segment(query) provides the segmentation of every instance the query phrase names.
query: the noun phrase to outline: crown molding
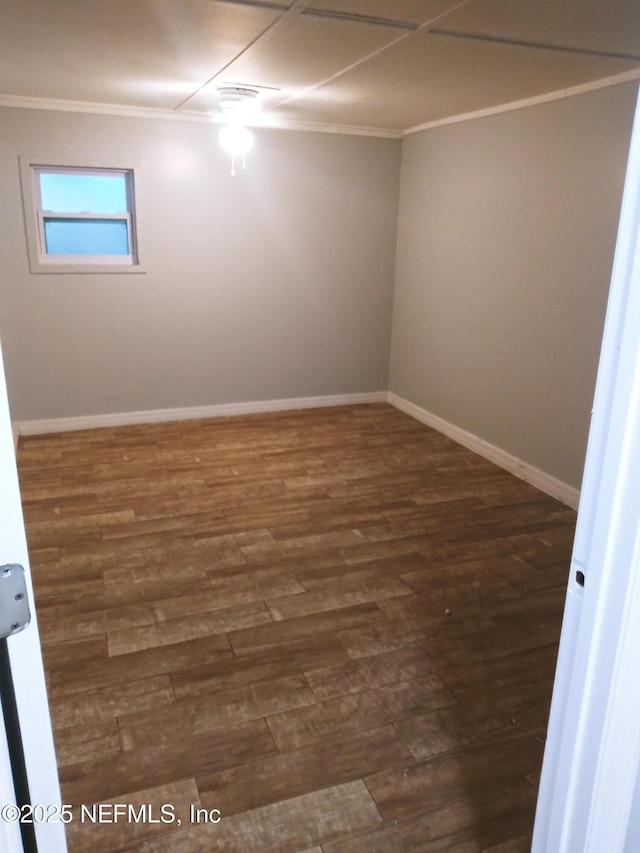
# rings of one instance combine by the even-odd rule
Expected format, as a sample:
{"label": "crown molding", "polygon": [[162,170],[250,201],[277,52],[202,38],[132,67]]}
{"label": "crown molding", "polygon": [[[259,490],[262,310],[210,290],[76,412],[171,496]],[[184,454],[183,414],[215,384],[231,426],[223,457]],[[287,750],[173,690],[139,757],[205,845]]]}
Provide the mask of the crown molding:
{"label": "crown molding", "polygon": [[567,88],[540,95],[479,110],[448,117],[424,123],[404,130],[402,134],[403,137],[422,131],[451,124],[477,119],[558,100],[640,79],[640,68],[635,70],[626,72]]}
{"label": "crown molding", "polygon": [[180,113],[172,110],[124,105],[42,98],[4,94],[0,93],[0,106],[28,109],[83,113],[175,120],[203,122],[212,122],[212,117],[204,114]]}
{"label": "crown molding", "polygon": [[[427,122],[402,130],[288,120],[251,124],[255,127],[276,130],[325,133],[398,139],[426,130],[512,111],[574,96],[640,79],[640,68],[601,79],[532,97]],[[28,109],[57,111],[201,123],[220,123],[220,117],[202,113],[135,106],[19,96],[0,93],[0,106]]]}
{"label": "crown molding", "polygon": [[[19,96],[0,93],[0,106],[16,108],[80,113],[201,123],[220,123],[221,117],[202,113],[134,106]],[[401,139],[402,131],[383,128],[363,127],[299,121],[279,121],[275,123],[248,123],[257,128],[306,132],[313,132]]]}
{"label": "crown molding", "polygon": [[401,139],[404,131],[384,128],[377,128],[362,126],[334,125],[330,124],[299,121],[285,121],[280,123],[271,125],[267,124],[261,125],[266,128],[276,130],[290,130],[304,132],[315,132],[386,138]]}

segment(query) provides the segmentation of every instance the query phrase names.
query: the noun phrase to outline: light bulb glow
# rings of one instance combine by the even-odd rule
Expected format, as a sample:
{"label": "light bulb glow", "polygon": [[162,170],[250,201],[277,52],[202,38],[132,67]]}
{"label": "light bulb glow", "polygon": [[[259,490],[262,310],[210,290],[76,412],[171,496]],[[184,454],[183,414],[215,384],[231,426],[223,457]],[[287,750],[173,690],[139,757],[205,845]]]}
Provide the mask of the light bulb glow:
{"label": "light bulb glow", "polygon": [[242,124],[236,123],[231,123],[220,130],[219,139],[221,146],[233,157],[237,157],[245,155],[251,148],[253,144],[254,138],[253,134]]}

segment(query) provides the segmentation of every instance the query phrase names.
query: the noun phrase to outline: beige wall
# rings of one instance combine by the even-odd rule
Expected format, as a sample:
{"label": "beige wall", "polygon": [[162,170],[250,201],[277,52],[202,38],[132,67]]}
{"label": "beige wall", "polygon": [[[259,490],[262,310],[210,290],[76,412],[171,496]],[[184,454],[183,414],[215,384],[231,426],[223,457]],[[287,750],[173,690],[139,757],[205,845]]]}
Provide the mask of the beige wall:
{"label": "beige wall", "polygon": [[[626,84],[550,103],[414,134],[400,143],[396,140],[262,130],[245,172],[232,179],[211,124],[3,108],[0,112],[0,323],[13,419],[30,420],[376,391],[387,389],[574,487],[580,482],[637,85]],[[141,251],[147,275],[31,275],[28,270],[17,155],[37,152],[43,155],[140,162]]]}
{"label": "beige wall", "polygon": [[[245,172],[232,179],[213,124],[6,108],[0,110],[0,267],[0,326],[13,418],[18,421],[385,390],[387,386],[400,152],[400,141],[349,136],[260,130]],[[28,270],[17,156],[22,153],[71,159],[91,155],[110,164],[140,161],[140,251],[147,275],[33,275]]]}
{"label": "beige wall", "polygon": [[574,487],[580,485],[637,85],[626,84],[503,114],[425,131],[403,140],[395,294],[389,389],[398,395]]}

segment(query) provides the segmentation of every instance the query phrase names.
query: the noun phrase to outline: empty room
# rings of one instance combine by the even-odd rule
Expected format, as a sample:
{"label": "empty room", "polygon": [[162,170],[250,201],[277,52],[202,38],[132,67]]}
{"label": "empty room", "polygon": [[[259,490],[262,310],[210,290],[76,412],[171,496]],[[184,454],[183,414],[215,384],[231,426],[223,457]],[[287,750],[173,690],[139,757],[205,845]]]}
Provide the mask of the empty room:
{"label": "empty room", "polygon": [[[596,441],[606,442],[593,394],[607,386],[603,366],[630,179],[640,64],[640,6],[632,0],[3,0],[0,4],[0,334],[1,347],[0,696],[3,712],[0,832],[6,852],[225,851],[240,853],[386,853],[432,851],[508,853],[603,850],[570,840],[580,788],[557,749],[572,700],[554,683],[565,602],[589,602],[589,573],[575,555],[576,531],[596,529],[595,497]],[[629,833],[606,852],[637,850]],[[640,815],[640,775],[631,800]]]}

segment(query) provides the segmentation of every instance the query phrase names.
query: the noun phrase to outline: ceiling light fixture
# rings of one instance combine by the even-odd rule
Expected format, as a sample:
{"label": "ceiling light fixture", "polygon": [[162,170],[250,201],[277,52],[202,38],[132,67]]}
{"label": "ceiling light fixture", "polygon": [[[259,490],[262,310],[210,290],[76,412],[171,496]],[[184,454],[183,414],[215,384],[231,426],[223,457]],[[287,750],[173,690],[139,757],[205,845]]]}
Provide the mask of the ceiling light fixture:
{"label": "ceiling light fixture", "polygon": [[257,110],[259,106],[257,102],[258,91],[249,87],[233,86],[223,86],[218,89],[218,101],[227,125],[221,129],[219,135],[219,141],[221,145],[231,156],[231,175],[236,176],[235,164],[236,158],[242,158],[242,169],[246,166],[245,155],[252,147],[254,140],[253,133],[247,129],[245,123]]}

